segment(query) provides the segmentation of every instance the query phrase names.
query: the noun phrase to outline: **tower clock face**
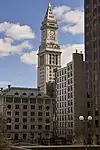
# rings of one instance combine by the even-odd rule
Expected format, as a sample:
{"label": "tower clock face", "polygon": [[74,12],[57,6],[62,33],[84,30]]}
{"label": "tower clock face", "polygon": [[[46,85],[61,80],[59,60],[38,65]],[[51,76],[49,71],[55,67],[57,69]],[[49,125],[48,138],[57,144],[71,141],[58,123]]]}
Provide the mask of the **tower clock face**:
{"label": "tower clock face", "polygon": [[52,29],[50,32],[50,39],[53,40],[54,40],[55,36],[55,33]]}

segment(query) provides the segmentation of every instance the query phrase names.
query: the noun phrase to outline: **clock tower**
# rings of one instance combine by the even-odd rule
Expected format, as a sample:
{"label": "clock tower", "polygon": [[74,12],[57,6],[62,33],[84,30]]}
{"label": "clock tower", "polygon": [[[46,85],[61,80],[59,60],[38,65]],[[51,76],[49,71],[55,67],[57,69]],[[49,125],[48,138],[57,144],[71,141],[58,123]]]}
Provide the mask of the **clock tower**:
{"label": "clock tower", "polygon": [[53,14],[52,7],[51,9],[51,4],[49,3],[44,19],[42,23],[41,30],[41,44],[39,48],[38,57],[38,86],[42,92],[46,93],[47,85],[47,84],[49,81],[52,82],[55,80],[55,75],[54,70],[55,68],[60,69],[61,67],[61,52],[60,47],[58,43],[58,27],[57,22],[54,15]]}

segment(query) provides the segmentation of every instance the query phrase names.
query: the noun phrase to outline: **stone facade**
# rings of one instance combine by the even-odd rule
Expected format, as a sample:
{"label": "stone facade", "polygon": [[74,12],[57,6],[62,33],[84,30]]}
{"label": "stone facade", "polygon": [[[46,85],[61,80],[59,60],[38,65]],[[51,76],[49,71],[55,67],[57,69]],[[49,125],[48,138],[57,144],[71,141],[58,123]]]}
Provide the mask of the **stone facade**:
{"label": "stone facade", "polygon": [[0,97],[0,112],[3,118],[6,122],[6,123],[8,138],[12,140],[19,140],[31,142],[33,141],[33,142],[41,136],[41,138],[46,137],[50,137],[52,133],[53,129],[53,103],[52,99],[48,96],[42,93],[37,89],[29,88],[22,88],[10,87],[4,90],[2,89]]}
{"label": "stone facade", "polygon": [[58,126],[59,136],[63,136],[65,137],[68,135],[73,135],[77,133],[77,134],[82,132],[82,128],[83,128],[82,124],[79,119],[80,114],[81,115],[84,115],[85,109],[85,101],[86,99],[85,94],[86,96],[85,87],[85,71],[83,58],[83,54],[79,53],[75,52],[77,53],[73,53],[72,61],[68,63],[65,67],[62,68],[57,71],[57,108]]}

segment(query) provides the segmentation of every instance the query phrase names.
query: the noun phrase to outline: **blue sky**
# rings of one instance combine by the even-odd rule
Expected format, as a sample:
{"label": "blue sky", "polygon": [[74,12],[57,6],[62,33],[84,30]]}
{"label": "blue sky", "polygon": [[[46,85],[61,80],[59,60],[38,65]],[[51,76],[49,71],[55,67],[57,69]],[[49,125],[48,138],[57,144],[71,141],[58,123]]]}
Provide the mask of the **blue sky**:
{"label": "blue sky", "polygon": [[52,4],[53,10],[56,17],[58,21],[59,27],[59,42],[61,46],[63,52],[62,56],[62,60],[64,60],[61,65],[65,65],[66,62],[70,61],[71,57],[71,54],[75,49],[76,48],[83,51],[83,34],[84,32],[82,28],[83,28],[83,2],[80,0],[8,0],[10,1],[5,0],[1,0],[0,3],[0,87],[5,86],[10,83],[14,86],[36,87],[37,79],[37,71],[36,66],[37,62],[36,53],[40,44],[40,29],[41,23],[43,19],[49,2]]}

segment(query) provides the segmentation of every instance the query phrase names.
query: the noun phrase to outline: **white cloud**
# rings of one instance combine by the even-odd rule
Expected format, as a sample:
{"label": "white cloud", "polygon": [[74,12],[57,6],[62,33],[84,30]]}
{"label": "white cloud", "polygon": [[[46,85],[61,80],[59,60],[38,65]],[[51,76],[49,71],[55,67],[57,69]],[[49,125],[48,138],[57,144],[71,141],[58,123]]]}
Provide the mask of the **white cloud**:
{"label": "white cloud", "polygon": [[2,57],[14,54],[14,53],[18,53],[19,54],[25,49],[31,49],[32,47],[28,41],[24,41],[19,44],[15,45],[14,43],[13,45],[13,40],[9,38],[3,38],[5,39],[0,39],[0,57]]}
{"label": "white cloud", "polygon": [[84,12],[81,10],[77,8],[77,9],[72,10],[70,7],[66,6],[58,6],[60,7],[55,7],[53,11],[55,16],[56,16],[57,20],[61,23],[59,24],[62,24],[62,30],[65,32],[70,32],[72,34],[78,34],[82,33],[83,35],[84,31]]}
{"label": "white cloud", "polygon": [[66,66],[67,63],[71,61],[72,61],[72,52],[73,54],[76,50],[76,48],[78,52],[81,52],[81,50],[84,55],[84,44],[74,44],[70,45],[72,44],[68,44],[66,45],[61,46],[62,54],[61,63],[63,67]]}
{"label": "white cloud", "polygon": [[15,24],[7,22],[2,22],[4,23],[0,23],[0,32],[3,32],[5,35],[6,36],[11,38],[15,40],[21,40],[30,39],[34,39],[35,38],[35,34],[30,27],[31,26],[25,25]]}
{"label": "white cloud", "polygon": [[33,65],[33,64],[37,65],[37,51],[31,51],[30,53],[28,52],[23,54],[20,58],[22,62],[26,64]]}
{"label": "white cloud", "polygon": [[12,83],[8,81],[0,81],[0,87],[4,87],[8,85],[12,85]]}
{"label": "white cloud", "polygon": [[53,12],[58,20],[61,20],[62,18],[62,14],[64,14],[68,12],[71,8],[67,6],[63,5],[64,6],[59,6],[54,8]]}
{"label": "white cloud", "polygon": [[27,25],[23,25],[15,24],[7,22],[2,22],[4,23],[0,23],[0,33],[3,33],[4,37],[0,39],[0,57],[3,57],[11,55],[15,53],[20,54],[24,51],[22,50],[29,50],[33,48],[33,47],[29,42],[30,39],[34,39],[35,37],[35,35],[31,28]]}

